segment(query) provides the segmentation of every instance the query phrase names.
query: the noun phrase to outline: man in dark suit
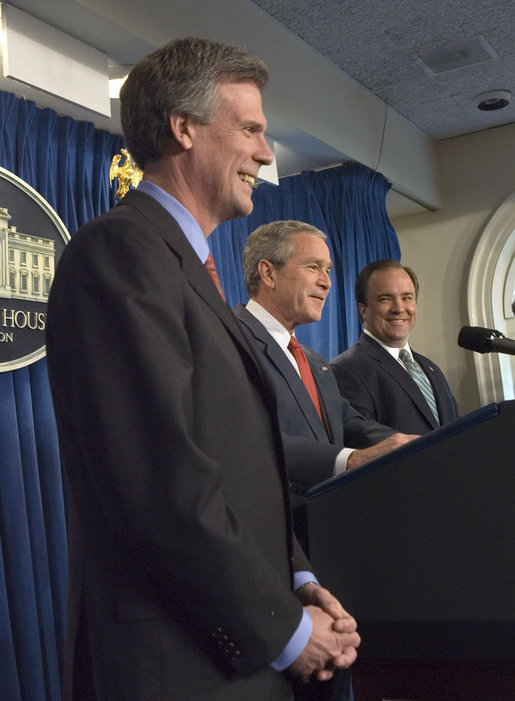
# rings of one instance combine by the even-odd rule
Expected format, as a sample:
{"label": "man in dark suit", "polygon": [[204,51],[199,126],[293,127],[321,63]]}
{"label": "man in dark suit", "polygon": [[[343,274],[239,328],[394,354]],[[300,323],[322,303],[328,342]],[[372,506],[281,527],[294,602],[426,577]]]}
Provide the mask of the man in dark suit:
{"label": "man in dark suit", "polygon": [[143,173],[142,185],[128,193],[116,208],[81,228],[64,251],[52,287],[48,313],[48,363],[69,498],[69,599],[63,697],[68,701],[146,701],[180,699],[191,701],[277,701],[291,698],[290,675],[306,679],[313,673],[322,681],[354,661],[359,640],[355,622],[328,591],[317,584],[291,530],[286,478],[274,408],[252,351],[204,264],[208,254],[206,238],[221,221],[251,213],[251,189],[260,166],[273,160],[264,137],[266,125],[259,94],[268,77],[265,65],[238,48],[190,37],[172,42],[139,62],[129,75],[121,94],[122,123],[127,146]]}
{"label": "man in dark suit", "polygon": [[315,403],[310,395],[303,380],[302,371],[289,347],[296,326],[319,320],[331,283],[330,278],[331,260],[324,233],[306,223],[294,221],[277,221],[260,227],[250,235],[243,256],[245,279],[250,300],[246,307],[238,305],[234,311],[264,362],[270,384],[275,393],[289,476],[294,492],[303,493],[308,488],[348,468],[355,467],[404,443],[411,438],[394,432],[391,428],[363,418],[340,394],[335,379],[327,361],[313,350],[303,347],[316,388]]}
{"label": "man in dark suit", "polygon": [[332,360],[331,364],[341,392],[361,414],[404,432],[424,434],[457,418],[458,412],[456,401],[443,374],[434,362],[410,349],[408,337],[416,322],[419,284],[415,274],[411,269],[392,260],[378,260],[366,266],[358,276],[355,288],[357,304],[364,330],[356,344]]}

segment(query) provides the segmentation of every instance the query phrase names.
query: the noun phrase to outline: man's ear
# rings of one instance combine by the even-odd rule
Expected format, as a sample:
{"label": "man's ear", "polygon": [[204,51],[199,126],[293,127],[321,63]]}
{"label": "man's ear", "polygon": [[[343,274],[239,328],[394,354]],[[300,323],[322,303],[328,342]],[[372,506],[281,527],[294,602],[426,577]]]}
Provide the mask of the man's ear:
{"label": "man's ear", "polygon": [[173,114],[169,116],[170,130],[173,137],[183,150],[190,150],[193,146],[191,123],[191,117],[188,115],[183,115]]}
{"label": "man's ear", "polygon": [[274,265],[270,262],[264,259],[261,259],[258,264],[258,271],[260,275],[262,283],[271,289],[275,289],[275,269]]}
{"label": "man's ear", "polygon": [[358,310],[362,324],[364,323],[366,316],[366,305],[362,303],[358,303],[357,306],[358,306]]}

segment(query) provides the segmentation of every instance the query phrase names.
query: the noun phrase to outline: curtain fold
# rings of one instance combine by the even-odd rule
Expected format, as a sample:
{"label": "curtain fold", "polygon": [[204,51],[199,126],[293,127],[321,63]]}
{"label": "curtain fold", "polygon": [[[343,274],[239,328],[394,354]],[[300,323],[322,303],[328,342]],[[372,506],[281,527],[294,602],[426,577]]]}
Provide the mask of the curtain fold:
{"label": "curtain fold", "polygon": [[354,297],[354,284],[358,273],[367,264],[379,258],[400,259],[400,248],[396,234],[388,217],[385,203],[390,184],[381,174],[358,164],[350,164],[315,172],[310,171],[281,179],[279,186],[262,183],[253,194],[254,209],[249,217],[231,221],[220,226],[208,239],[229,305],[244,303],[248,300],[243,278],[241,256],[249,234],[259,225],[278,219],[294,219],[306,222],[324,231],[328,237],[327,242],[334,265],[332,276],[332,288],[327,299],[320,322],[299,327],[297,335],[302,342],[330,359],[357,341],[361,327]]}
{"label": "curtain fold", "polygon": [[[58,701],[61,696],[61,671],[65,629],[67,563],[66,550],[65,507],[57,435],[45,359],[23,368],[0,374],[0,696],[8,701]],[[33,102],[19,99],[9,93],[0,92],[0,166],[16,174],[44,197],[55,210],[70,233],[114,204],[114,189],[109,186],[108,173],[112,156],[121,150],[122,138],[96,130],[92,124],[58,116],[53,110],[37,108]]]}

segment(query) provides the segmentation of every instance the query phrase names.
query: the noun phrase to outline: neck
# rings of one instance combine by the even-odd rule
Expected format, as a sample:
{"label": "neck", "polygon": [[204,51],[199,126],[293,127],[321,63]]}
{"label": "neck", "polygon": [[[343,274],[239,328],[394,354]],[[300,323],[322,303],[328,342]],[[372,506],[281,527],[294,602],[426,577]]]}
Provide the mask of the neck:
{"label": "neck", "polygon": [[183,174],[182,169],[176,166],[177,156],[146,164],[144,169],[143,178],[162,188],[166,192],[172,196],[186,208],[198,223],[206,239],[219,224],[221,222],[215,222],[199,205],[197,198],[195,198]]}
{"label": "neck", "polygon": [[259,294],[255,297],[251,298],[271,315],[291,334],[292,336],[296,325],[293,321],[286,319],[279,309],[276,308],[270,300]]}

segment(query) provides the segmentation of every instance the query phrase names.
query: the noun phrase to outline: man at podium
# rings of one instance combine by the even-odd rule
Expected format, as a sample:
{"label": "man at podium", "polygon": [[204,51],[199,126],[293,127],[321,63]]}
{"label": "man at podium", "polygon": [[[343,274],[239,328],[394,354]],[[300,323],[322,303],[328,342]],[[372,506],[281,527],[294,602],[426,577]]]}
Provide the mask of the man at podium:
{"label": "man at podium", "polygon": [[319,320],[331,286],[330,273],[332,265],[324,233],[312,226],[299,221],[276,221],[259,227],[249,237],[243,256],[245,279],[250,300],[246,307],[238,304],[235,313],[262,360],[277,401],[278,415],[285,451],[289,477],[294,491],[302,494],[310,487],[349,468],[356,467],[405,443],[415,436],[407,436],[360,414],[340,394],[329,364],[322,356],[298,343],[294,331],[297,326]]}
{"label": "man at podium", "polygon": [[417,321],[417,300],[419,285],[416,275],[411,269],[393,260],[378,260],[366,266],[357,277],[355,288],[356,299],[364,330],[356,344],[332,360],[331,364],[341,392],[354,408],[367,417],[407,433],[425,434],[458,418],[457,403],[443,374],[435,363],[410,348],[408,338]]}

